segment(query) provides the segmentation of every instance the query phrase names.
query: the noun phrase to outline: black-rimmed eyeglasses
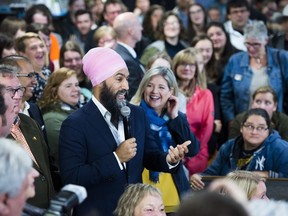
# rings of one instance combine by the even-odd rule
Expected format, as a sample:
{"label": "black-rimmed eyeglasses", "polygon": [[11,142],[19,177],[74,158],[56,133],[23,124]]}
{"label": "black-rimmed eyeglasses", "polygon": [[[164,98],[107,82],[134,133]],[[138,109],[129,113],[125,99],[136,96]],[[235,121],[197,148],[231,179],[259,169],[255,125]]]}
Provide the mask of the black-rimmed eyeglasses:
{"label": "black-rimmed eyeglasses", "polygon": [[36,72],[29,72],[31,73],[23,74],[18,74],[15,76],[20,77],[26,77],[31,78],[31,79],[36,77]]}
{"label": "black-rimmed eyeglasses", "polygon": [[13,98],[15,97],[16,93],[16,91],[21,98],[23,96],[25,91],[26,91],[26,88],[24,87],[20,87],[13,89],[15,88],[11,88],[9,87],[5,89],[11,96]]}

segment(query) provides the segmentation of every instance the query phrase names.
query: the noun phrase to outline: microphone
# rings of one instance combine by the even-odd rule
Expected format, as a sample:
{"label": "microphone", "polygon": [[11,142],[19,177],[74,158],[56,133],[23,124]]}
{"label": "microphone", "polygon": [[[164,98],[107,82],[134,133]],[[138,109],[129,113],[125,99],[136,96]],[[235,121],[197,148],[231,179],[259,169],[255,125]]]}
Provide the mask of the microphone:
{"label": "microphone", "polygon": [[124,128],[125,139],[128,139],[132,137],[131,135],[130,126],[130,117],[131,109],[125,104],[127,103],[123,104],[122,105],[122,106],[120,110],[121,115],[123,116],[123,120]]}

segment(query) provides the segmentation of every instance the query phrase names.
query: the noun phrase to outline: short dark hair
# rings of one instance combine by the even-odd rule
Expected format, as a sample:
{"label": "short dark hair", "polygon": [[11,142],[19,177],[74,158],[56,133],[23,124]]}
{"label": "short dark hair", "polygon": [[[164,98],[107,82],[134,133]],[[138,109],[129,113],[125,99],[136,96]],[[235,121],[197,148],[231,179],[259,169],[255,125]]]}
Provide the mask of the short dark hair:
{"label": "short dark hair", "polygon": [[7,107],[5,103],[4,95],[4,91],[5,87],[4,85],[0,84],[0,115],[3,119],[3,117],[7,109]]}
{"label": "short dark hair", "polygon": [[265,120],[268,128],[271,133],[271,120],[268,113],[267,112],[267,111],[261,108],[252,108],[254,109],[249,109],[245,114],[242,122],[242,126],[244,125],[247,120],[250,116],[255,115],[263,117]]}
{"label": "short dark hair", "polygon": [[84,9],[80,9],[76,11],[75,14],[75,19],[77,19],[77,17],[85,14],[88,14],[91,20],[93,20],[92,16],[91,11]]}
{"label": "short dark hair", "polygon": [[247,10],[250,10],[250,7],[247,1],[245,0],[230,0],[227,4],[226,9],[226,13],[229,14],[230,14],[231,7],[232,8],[237,8],[246,7]]}

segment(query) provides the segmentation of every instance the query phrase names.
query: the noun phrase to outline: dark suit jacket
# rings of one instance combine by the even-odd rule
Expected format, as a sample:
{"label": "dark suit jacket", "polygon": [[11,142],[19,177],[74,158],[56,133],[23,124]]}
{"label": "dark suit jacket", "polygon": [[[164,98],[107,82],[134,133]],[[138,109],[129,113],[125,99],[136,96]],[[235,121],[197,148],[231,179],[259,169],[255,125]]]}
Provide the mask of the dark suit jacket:
{"label": "dark suit jacket", "polygon": [[64,184],[76,184],[84,186],[87,190],[88,196],[86,200],[80,205],[75,208],[74,214],[83,216],[92,214],[92,212],[98,212],[103,216],[111,216],[113,211],[117,207],[117,202],[124,189],[128,184],[133,183],[142,182],[142,172],[144,166],[149,169],[168,172],[176,170],[179,167],[169,170],[166,160],[166,153],[161,152],[157,146],[154,139],[151,135],[147,119],[145,114],[141,107],[130,105],[131,111],[130,119],[131,131],[132,136],[136,138],[137,142],[137,153],[135,157],[128,162],[126,171],[121,170],[113,153],[117,147],[116,142],[105,120],[97,107],[91,99],[87,104],[72,114],[63,122],[60,133],[60,166],[61,176]]}
{"label": "dark suit jacket", "polygon": [[48,145],[48,141],[46,131],[45,125],[42,114],[37,104],[30,102],[28,102],[30,106],[30,109],[29,107],[28,112],[31,118],[36,121],[39,125],[43,133],[44,137],[45,140]]}
{"label": "dark suit jacket", "polygon": [[127,66],[129,73],[128,81],[129,85],[129,90],[127,100],[129,100],[133,97],[136,92],[141,81],[144,75],[144,71],[142,69],[140,65],[141,63],[134,58],[133,57],[125,47],[119,44],[117,44],[115,50],[124,60]]}
{"label": "dark suit jacket", "polygon": [[[49,201],[54,194],[54,189],[51,177],[50,170],[50,163],[49,159],[47,146],[43,137],[43,135],[39,126],[33,119],[29,117],[24,114],[19,113],[20,120],[21,120],[20,124],[20,128],[38,164],[37,166],[33,161],[33,166],[40,174],[38,178],[36,178],[34,183],[35,185],[36,194],[35,197],[28,199],[27,202],[32,205],[42,208],[47,208],[49,205]],[[11,134],[8,137],[13,138]]]}

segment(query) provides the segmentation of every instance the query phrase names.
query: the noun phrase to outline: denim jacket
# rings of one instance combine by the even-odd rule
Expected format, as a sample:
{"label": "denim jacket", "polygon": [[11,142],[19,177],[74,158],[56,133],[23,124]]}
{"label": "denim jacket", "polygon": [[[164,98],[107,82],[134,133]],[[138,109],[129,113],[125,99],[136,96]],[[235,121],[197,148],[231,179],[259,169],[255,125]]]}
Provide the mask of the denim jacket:
{"label": "denim jacket", "polygon": [[[259,149],[254,152],[253,158],[249,164],[246,168],[246,170],[251,171],[269,171],[269,177],[280,178],[288,178],[288,143],[281,138],[277,131],[273,131],[264,141]],[[226,143],[222,145],[214,160],[210,166],[205,170],[204,175],[214,175],[223,176],[228,174],[228,173],[237,169],[237,156],[243,144],[242,136],[240,136],[235,139],[229,139]]]}
{"label": "denim jacket", "polygon": [[[249,56],[247,52],[241,52],[233,55],[229,60],[226,67],[223,78],[222,83],[220,100],[222,111],[223,109],[223,116],[226,123],[234,119],[236,115],[242,112],[247,111],[249,107],[250,97],[250,87],[253,73],[250,67],[249,60]],[[276,92],[278,99],[278,111],[283,112],[283,87],[285,83],[286,90],[288,85],[288,67],[286,66],[288,63],[288,52],[267,47],[266,51],[267,53],[267,72],[269,79],[269,84],[272,89]],[[283,71],[284,76],[286,81],[283,82],[281,75],[280,65]],[[278,57],[278,51],[279,53],[279,58]],[[279,64],[279,59],[281,63]]]}

